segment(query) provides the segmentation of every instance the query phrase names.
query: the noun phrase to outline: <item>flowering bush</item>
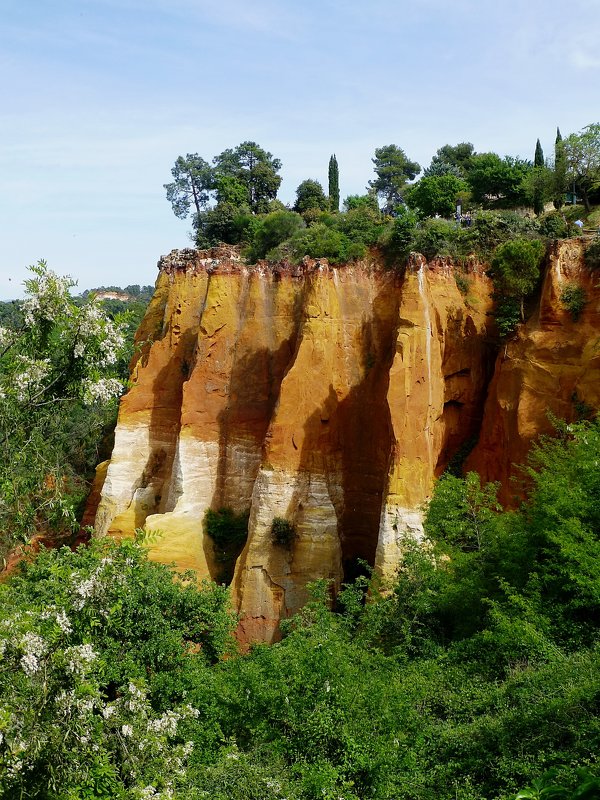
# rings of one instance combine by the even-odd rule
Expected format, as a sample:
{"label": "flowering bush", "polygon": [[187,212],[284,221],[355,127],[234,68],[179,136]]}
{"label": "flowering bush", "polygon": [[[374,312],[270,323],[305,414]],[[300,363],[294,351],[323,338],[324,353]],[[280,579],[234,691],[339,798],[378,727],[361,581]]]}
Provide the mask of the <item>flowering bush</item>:
{"label": "flowering bush", "polygon": [[201,680],[199,673],[226,651],[233,619],[227,608],[227,591],[208,583],[199,591],[186,574],[176,582],[168,568],[148,562],[142,547],[136,542],[113,543],[104,540],[73,552],[66,548],[42,553],[7,585],[0,587],[0,602],[5,610],[0,623],[0,795],[58,798],[67,800],[91,797],[170,798],[184,780],[193,743],[185,734],[201,714],[185,700],[186,688]]}
{"label": "flowering bush", "polygon": [[[74,282],[51,271],[43,261],[30,268],[33,277],[25,281],[27,295],[20,308],[20,319],[11,327],[0,328],[0,429],[4,457],[0,463],[0,557],[5,556],[17,541],[27,541],[36,530],[56,529],[66,531],[76,527],[77,506],[88,491],[82,476],[97,459],[95,450],[103,429],[115,415],[115,399],[123,390],[124,384],[117,376],[118,363],[125,344],[124,326],[110,319],[92,295],[78,305],[69,294]],[[82,446],[91,451],[89,460],[81,455]]]}

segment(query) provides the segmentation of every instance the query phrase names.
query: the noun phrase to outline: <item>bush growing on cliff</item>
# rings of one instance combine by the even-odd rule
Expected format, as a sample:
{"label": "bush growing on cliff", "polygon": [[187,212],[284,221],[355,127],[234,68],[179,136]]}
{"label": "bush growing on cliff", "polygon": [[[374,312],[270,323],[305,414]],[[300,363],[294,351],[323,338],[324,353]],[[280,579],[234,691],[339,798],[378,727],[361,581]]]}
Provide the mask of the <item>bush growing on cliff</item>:
{"label": "bush growing on cliff", "polygon": [[397,213],[392,223],[383,233],[380,242],[389,261],[404,263],[412,249],[413,240],[418,220],[416,213],[405,206],[401,206],[397,209]]}
{"label": "bush growing on cliff", "polygon": [[[600,590],[600,472],[600,427],[597,422],[559,426],[557,439],[543,440],[534,451],[526,474],[529,486],[522,509],[503,515],[497,510],[494,486],[482,486],[476,476],[444,478],[437,484],[426,527],[431,539],[426,547],[406,541],[404,562],[390,591],[381,592],[376,579],[365,596],[365,579],[341,589],[334,613],[327,581],[318,582],[302,611],[282,624],[283,640],[271,646],[256,645],[244,656],[227,652],[232,621],[226,590],[209,584],[199,592],[190,575],[174,578],[167,568],[148,562],[139,542],[94,541],[89,548],[42,553],[0,589],[4,617],[0,624],[0,790],[7,797],[166,799],[289,797],[297,800],[422,798],[479,800],[483,797],[506,800],[552,767],[561,768],[556,780],[563,786],[577,786],[577,766],[586,765],[594,772],[600,746],[598,719],[600,660],[598,649]],[[216,513],[219,524],[212,529],[227,537],[229,514]]]}
{"label": "bush growing on cliff", "polygon": [[585,262],[589,269],[594,270],[600,268],[600,238],[596,238],[587,248],[585,252]]}
{"label": "bush growing on cliff", "polygon": [[539,240],[530,240],[522,238],[517,238],[502,244],[497,247],[491,262],[492,275],[496,292],[503,298],[511,298],[519,301],[520,305],[521,320],[524,320],[524,299],[535,289],[540,277],[540,268],[545,252],[544,244]]}
{"label": "bush growing on cliff", "polygon": [[296,533],[294,525],[284,518],[278,517],[274,517],[271,527],[271,539],[275,545],[290,549],[296,537]]}
{"label": "bush growing on cliff", "polygon": [[573,320],[577,321],[580,317],[584,309],[587,302],[586,292],[580,285],[573,283],[569,283],[564,286],[561,292],[560,299],[561,303],[566,310],[570,313]]}
{"label": "bush growing on cliff", "polygon": [[412,243],[412,249],[422,254],[429,260],[438,255],[451,257],[457,260],[462,254],[462,243],[465,238],[463,231],[455,222],[442,219],[427,219],[415,230]]}
{"label": "bush growing on cliff", "polygon": [[261,218],[257,223],[249,250],[248,257],[253,262],[266,256],[268,252],[274,249],[279,245],[292,237],[304,228],[305,224],[300,214],[290,211],[276,211]]}

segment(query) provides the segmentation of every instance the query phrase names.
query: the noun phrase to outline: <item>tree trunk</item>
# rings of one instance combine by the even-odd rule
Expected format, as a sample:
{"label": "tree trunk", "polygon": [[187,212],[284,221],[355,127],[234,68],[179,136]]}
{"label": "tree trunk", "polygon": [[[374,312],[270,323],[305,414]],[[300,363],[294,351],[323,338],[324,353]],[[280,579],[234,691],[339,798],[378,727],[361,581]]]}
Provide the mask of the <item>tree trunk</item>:
{"label": "tree trunk", "polygon": [[580,188],[586,212],[586,213],[590,213],[591,209],[587,192],[587,190],[581,187]]}

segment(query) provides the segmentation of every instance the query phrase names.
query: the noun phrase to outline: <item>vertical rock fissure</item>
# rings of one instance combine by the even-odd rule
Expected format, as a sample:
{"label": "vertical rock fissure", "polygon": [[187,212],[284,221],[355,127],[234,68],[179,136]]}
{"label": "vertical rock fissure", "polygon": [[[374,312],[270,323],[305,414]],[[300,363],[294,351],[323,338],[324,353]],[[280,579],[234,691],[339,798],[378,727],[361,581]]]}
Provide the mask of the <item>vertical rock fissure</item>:
{"label": "vertical rock fissure", "polygon": [[387,395],[398,325],[398,312],[400,289],[391,275],[379,289],[372,301],[368,319],[362,325],[357,339],[360,344],[359,354],[363,376],[339,406],[341,432],[343,491],[343,511],[340,521],[340,533],[344,582],[351,582],[366,572],[362,562],[374,567],[379,532],[380,516],[388,474],[390,453],[393,446],[391,418]]}

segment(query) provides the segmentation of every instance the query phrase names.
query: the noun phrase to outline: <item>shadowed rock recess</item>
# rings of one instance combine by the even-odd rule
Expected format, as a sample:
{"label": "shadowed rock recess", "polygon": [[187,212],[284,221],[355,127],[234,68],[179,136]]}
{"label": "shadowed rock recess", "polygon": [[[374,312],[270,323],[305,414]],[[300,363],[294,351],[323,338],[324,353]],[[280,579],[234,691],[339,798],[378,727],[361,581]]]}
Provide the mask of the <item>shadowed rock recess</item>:
{"label": "shadowed rock recess", "polygon": [[[205,526],[205,511],[229,508],[236,513],[249,512],[248,539],[235,565],[231,594],[240,614],[239,636],[242,641],[275,640],[280,620],[296,612],[307,599],[306,584],[318,578],[330,579],[334,588],[359,574],[364,560],[390,578],[397,568],[407,536],[422,536],[422,506],[431,493],[433,481],[456,455],[466,451],[482,436],[469,461],[488,479],[508,479],[513,461],[521,459],[536,432],[547,425],[545,407],[567,417],[573,414],[573,400],[598,404],[598,344],[591,341],[589,326],[597,325],[597,291],[583,268],[580,244],[564,242],[553,250],[538,315],[499,355],[494,376],[497,348],[491,308],[491,284],[478,264],[469,266],[465,296],[458,290],[452,265],[439,258],[428,264],[415,254],[403,274],[385,269],[374,260],[333,268],[324,260],[305,259],[301,265],[273,264],[244,265],[236,248],[174,251],[160,261],[155,294],[136,338],[141,351],[132,368],[132,389],[122,398],[111,461],[98,467],[98,483],[91,497],[97,535],[131,536],[137,526],[153,532],[151,557],[217,579],[221,566]],[[582,332],[558,308],[558,282],[567,276],[584,281],[595,302],[587,304]],[[277,516],[294,526],[295,535],[285,544],[273,539],[272,524]],[[560,364],[559,386],[551,367]]]}

